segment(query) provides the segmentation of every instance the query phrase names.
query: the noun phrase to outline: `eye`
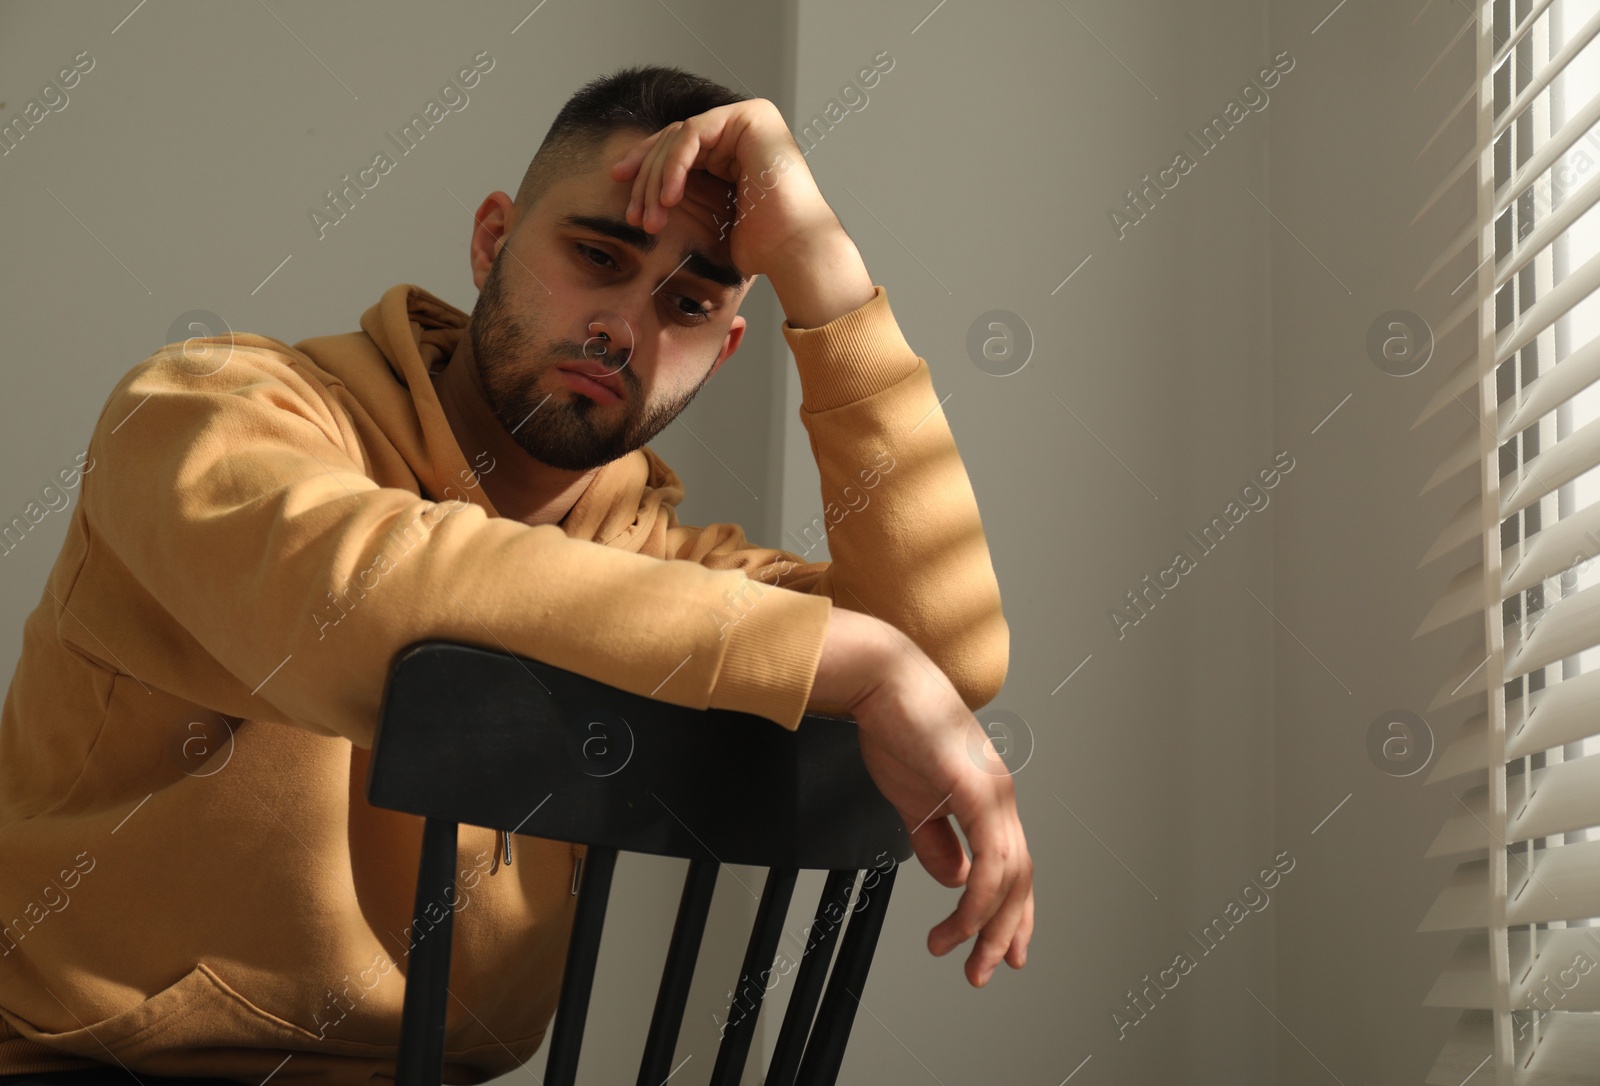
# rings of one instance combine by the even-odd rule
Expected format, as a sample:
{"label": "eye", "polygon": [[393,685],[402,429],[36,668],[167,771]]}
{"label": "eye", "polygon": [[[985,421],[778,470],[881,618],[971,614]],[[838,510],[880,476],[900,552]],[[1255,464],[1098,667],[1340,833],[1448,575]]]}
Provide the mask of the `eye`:
{"label": "eye", "polygon": [[[574,243],[574,250],[588,263],[596,267],[616,267],[608,253],[600,249],[580,243]],[[608,263],[601,263],[592,259],[590,254],[597,254]]]}
{"label": "eye", "polygon": [[678,299],[680,303],[688,303],[688,308],[681,311],[688,317],[695,323],[705,320],[709,320],[710,312],[705,306],[691,298],[680,295]]}

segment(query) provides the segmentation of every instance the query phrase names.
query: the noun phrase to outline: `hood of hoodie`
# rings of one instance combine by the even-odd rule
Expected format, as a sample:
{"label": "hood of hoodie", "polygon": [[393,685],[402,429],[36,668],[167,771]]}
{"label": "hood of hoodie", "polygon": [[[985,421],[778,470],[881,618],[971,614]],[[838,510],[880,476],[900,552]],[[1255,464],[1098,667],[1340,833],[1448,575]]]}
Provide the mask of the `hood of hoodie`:
{"label": "hood of hoodie", "polygon": [[[293,346],[339,380],[382,428],[428,495],[442,495],[448,485],[470,478],[471,469],[451,429],[429,375],[447,365],[468,325],[468,314],[417,285],[401,283],[391,287],[360,318],[361,332],[304,339]],[[647,445],[601,467],[559,525],[570,536],[634,550],[649,549],[648,541],[661,539],[676,522],[676,506],[684,494],[680,478]],[[481,486],[465,492],[491,515],[498,515]]]}

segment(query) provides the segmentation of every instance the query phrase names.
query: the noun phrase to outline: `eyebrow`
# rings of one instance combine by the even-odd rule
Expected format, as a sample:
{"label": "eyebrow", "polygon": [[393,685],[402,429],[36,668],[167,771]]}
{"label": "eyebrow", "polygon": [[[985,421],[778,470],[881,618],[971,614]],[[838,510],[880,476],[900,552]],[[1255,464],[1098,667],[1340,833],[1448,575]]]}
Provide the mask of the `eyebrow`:
{"label": "eyebrow", "polygon": [[[623,220],[604,215],[586,214],[568,214],[558,220],[558,226],[585,229],[611,238],[644,253],[650,253],[658,243],[658,237]],[[745,285],[745,277],[734,265],[715,260],[698,250],[691,248],[686,251],[679,267],[702,279],[730,289],[738,289]]]}

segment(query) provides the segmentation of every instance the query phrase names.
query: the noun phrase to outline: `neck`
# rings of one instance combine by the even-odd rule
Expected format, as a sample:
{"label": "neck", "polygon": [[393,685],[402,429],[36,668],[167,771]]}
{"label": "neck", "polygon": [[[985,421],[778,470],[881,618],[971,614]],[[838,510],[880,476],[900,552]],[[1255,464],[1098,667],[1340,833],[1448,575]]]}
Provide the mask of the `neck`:
{"label": "neck", "polygon": [[494,469],[480,476],[484,491],[500,515],[532,525],[560,523],[585,490],[596,470],[572,471],[556,468],[534,458],[519,445],[490,409],[472,353],[470,334],[465,328],[445,370],[430,374],[444,413],[467,462],[474,463],[486,452]]}

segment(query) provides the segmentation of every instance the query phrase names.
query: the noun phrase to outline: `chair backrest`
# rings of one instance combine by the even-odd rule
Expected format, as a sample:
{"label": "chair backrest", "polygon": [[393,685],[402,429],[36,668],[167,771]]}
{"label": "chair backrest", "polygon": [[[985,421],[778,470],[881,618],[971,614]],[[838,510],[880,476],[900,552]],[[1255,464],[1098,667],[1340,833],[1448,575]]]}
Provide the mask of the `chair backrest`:
{"label": "chair backrest", "polygon": [[[612,876],[618,851],[651,853],[690,860],[637,1082],[658,1086],[668,1077],[720,864],[735,863],[769,868],[710,1082],[730,1086],[742,1077],[762,998],[800,868],[829,872],[765,1081],[772,1086],[832,1084],[837,1075],[900,862],[913,854],[904,824],[864,770],[854,721],[809,713],[794,732],[753,714],[685,708],[633,694],[526,657],[450,642],[428,640],[400,652],[389,677],[371,758],[366,797],[372,805],[425,817],[415,914],[452,891],[459,823],[588,845],[558,1007],[551,1029],[545,1085],[568,1086],[574,1081]],[[452,912],[446,911],[437,937],[420,945],[408,964],[397,1086],[437,1086],[442,1067]],[[869,894],[852,895],[859,872],[883,864],[892,859]]]}

